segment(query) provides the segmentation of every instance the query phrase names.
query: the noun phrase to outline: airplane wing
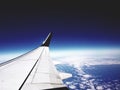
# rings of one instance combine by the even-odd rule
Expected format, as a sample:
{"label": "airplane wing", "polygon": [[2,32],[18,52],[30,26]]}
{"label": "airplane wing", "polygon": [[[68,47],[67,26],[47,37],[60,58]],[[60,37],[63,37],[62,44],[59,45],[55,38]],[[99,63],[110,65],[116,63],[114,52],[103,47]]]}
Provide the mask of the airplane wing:
{"label": "airplane wing", "polygon": [[[68,90],[66,86],[63,84],[62,79],[59,74],[51,60],[49,53],[49,46],[52,35],[50,32],[48,36],[41,46],[25,54],[13,59],[6,62],[0,64],[0,90]],[[68,75],[68,77],[66,76],[67,79],[70,75]]]}

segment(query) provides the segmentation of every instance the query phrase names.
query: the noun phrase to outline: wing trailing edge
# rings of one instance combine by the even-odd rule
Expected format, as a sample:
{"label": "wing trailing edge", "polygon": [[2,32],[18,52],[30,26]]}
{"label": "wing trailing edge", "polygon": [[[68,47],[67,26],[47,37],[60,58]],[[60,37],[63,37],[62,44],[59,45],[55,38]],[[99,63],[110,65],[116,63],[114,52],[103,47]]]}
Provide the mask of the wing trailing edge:
{"label": "wing trailing edge", "polygon": [[45,90],[68,90],[68,88],[66,87],[62,87],[60,88],[59,88],[47,89]]}

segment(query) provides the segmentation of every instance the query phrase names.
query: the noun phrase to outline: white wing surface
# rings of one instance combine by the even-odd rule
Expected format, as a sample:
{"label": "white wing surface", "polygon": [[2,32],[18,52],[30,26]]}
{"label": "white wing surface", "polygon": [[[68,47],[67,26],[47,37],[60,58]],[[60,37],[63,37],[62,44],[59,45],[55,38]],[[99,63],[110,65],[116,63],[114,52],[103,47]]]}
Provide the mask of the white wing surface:
{"label": "white wing surface", "polygon": [[68,90],[66,86],[63,84],[62,79],[59,74],[51,60],[49,53],[49,46],[52,35],[52,33],[51,32],[41,46],[27,53],[9,61],[5,62],[1,64],[0,65],[0,90]]}

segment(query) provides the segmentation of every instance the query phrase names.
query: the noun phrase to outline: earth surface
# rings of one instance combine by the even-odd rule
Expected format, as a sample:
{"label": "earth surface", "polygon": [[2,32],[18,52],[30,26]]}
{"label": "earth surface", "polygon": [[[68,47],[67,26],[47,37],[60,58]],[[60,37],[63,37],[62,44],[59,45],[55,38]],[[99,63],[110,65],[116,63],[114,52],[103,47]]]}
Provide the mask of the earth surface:
{"label": "earth surface", "polygon": [[77,60],[68,60],[70,59],[66,60],[70,62],[58,64],[56,65],[57,69],[61,72],[64,72],[72,74],[72,77],[67,79],[63,80],[64,84],[71,90],[120,90],[120,63],[119,65],[120,58],[119,56],[116,56],[112,57],[106,57],[108,58],[102,57],[96,58],[96,59],[92,57],[90,58],[85,58]]}
{"label": "earth surface", "polygon": [[[98,54],[95,52],[97,54],[91,54],[91,52],[90,51],[90,55],[83,55],[83,52],[78,52],[74,54],[73,52],[69,52],[71,54],[66,55],[67,52],[63,52],[61,53],[54,53],[50,55],[53,57],[51,57],[56,66],[56,67],[60,72],[64,72],[72,74],[72,77],[67,79],[63,80],[63,83],[71,90],[120,90],[120,54],[119,52],[113,55],[113,53],[112,51],[112,55],[106,54],[103,51],[102,55]],[[1,60],[6,60],[3,58],[1,58],[0,62],[4,62]],[[14,57],[16,56],[11,56],[11,58]],[[2,56],[5,57],[7,56]],[[54,55],[56,56],[53,56]]]}

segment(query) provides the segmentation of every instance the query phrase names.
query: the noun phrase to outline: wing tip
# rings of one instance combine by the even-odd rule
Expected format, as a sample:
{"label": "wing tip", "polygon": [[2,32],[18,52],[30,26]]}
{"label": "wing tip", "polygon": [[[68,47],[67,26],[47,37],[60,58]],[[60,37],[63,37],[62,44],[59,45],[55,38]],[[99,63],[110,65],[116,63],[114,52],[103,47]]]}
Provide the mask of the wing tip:
{"label": "wing tip", "polygon": [[47,37],[43,42],[41,46],[48,46],[49,47],[52,36],[52,32],[50,32]]}

